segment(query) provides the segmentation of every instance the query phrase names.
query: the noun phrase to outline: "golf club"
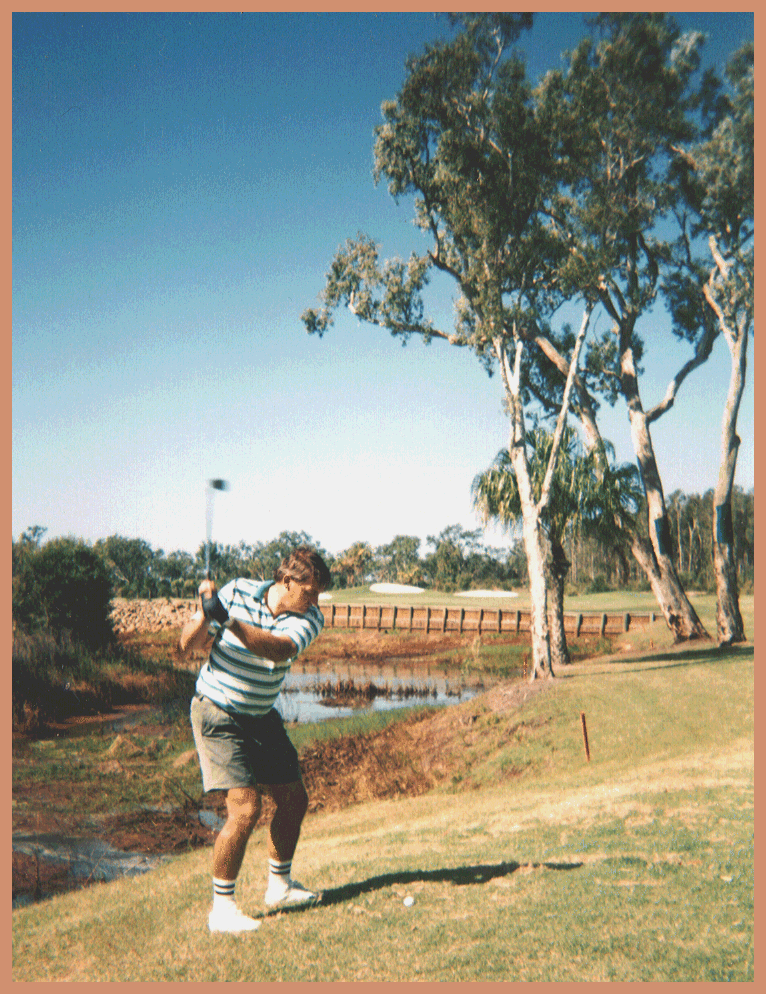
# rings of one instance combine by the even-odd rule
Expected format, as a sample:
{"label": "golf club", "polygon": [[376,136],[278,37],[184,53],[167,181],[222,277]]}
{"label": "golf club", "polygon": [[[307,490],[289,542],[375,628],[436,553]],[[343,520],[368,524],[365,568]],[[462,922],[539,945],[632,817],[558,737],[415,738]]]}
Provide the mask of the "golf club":
{"label": "golf club", "polygon": [[207,579],[211,579],[210,570],[210,552],[212,532],[213,506],[214,491],[227,491],[229,488],[229,483],[223,479],[210,479],[207,484],[206,494],[207,498],[206,503],[206,535],[205,558],[205,574]]}

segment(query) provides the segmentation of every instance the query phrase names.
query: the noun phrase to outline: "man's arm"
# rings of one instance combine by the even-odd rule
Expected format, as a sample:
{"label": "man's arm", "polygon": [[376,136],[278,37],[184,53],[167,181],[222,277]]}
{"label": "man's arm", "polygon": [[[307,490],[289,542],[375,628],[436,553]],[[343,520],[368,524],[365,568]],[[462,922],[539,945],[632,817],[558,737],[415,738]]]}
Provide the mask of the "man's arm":
{"label": "man's arm", "polygon": [[177,647],[178,653],[182,660],[186,660],[195,650],[208,651],[213,641],[214,637],[209,634],[207,621],[200,605],[199,609],[183,627]]}
{"label": "man's arm", "polygon": [[259,657],[268,659],[273,662],[285,662],[298,653],[298,647],[290,637],[277,635],[250,624],[231,619],[229,626],[229,630],[250,652]]}
{"label": "man's arm", "polygon": [[[299,650],[295,642],[287,636],[277,635],[253,625],[227,617],[227,610],[218,602],[220,606],[215,610],[220,613],[220,624],[225,619],[226,626],[248,651],[259,657],[275,662],[284,662],[296,655]],[[200,608],[183,628],[178,647],[180,655],[185,658],[196,649],[209,650],[215,637],[207,631],[212,619],[204,615],[204,602],[216,597],[217,590],[213,581],[205,579],[199,588]]]}

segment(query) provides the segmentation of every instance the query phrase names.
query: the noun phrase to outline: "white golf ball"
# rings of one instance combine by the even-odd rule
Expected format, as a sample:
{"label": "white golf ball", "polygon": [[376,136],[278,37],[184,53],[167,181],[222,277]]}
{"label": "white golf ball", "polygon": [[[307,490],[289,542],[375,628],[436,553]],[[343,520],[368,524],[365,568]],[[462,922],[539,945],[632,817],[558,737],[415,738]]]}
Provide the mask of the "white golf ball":
{"label": "white golf ball", "polygon": [[404,906],[409,907],[410,907],[414,905],[414,898],[411,896],[406,896],[403,901]]}

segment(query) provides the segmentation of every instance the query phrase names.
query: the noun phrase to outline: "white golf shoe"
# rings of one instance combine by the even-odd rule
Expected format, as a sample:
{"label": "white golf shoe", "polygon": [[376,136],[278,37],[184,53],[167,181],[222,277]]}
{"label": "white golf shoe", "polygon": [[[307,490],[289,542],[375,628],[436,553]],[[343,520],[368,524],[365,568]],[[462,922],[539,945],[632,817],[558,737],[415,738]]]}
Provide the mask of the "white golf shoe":
{"label": "white golf shoe", "polygon": [[287,906],[292,906],[317,903],[320,899],[320,895],[307,889],[298,882],[288,878],[286,886],[276,887],[271,884],[267,888],[265,896],[265,903],[268,907]]}
{"label": "white golf shoe", "polygon": [[210,932],[239,933],[253,931],[260,928],[261,922],[244,914],[235,904],[215,908],[210,912],[208,921]]}

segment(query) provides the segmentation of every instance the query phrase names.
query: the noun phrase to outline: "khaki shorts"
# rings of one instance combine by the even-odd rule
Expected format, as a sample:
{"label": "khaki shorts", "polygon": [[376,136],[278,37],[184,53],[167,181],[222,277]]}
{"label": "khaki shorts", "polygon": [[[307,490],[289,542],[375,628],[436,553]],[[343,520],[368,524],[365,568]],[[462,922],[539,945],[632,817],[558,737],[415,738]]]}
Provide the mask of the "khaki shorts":
{"label": "khaki shorts", "polygon": [[195,695],[191,702],[190,717],[201,768],[204,791],[210,791],[264,785],[294,783],[302,778],[297,753],[286,732],[280,715],[273,707],[266,715],[256,717],[232,714],[221,709],[209,699]]}

